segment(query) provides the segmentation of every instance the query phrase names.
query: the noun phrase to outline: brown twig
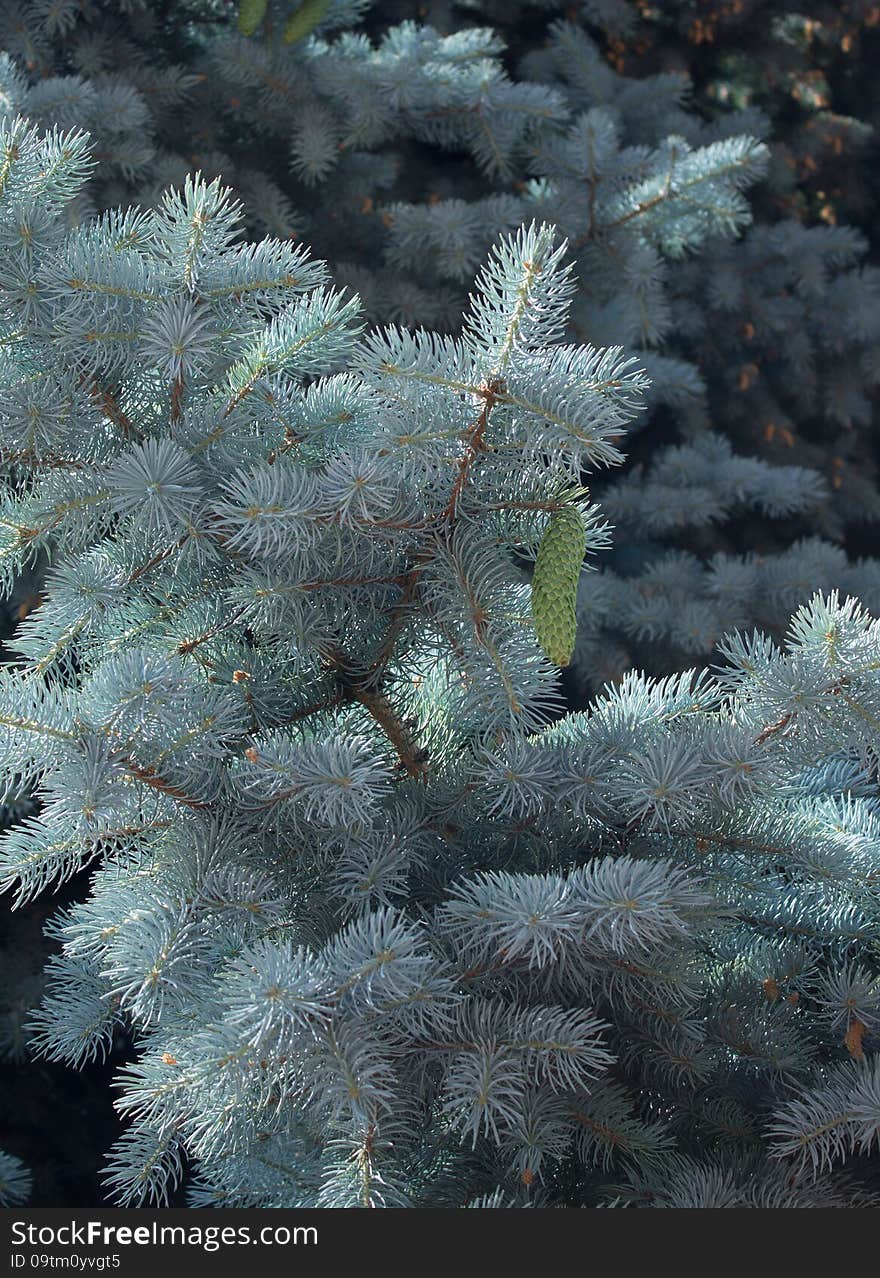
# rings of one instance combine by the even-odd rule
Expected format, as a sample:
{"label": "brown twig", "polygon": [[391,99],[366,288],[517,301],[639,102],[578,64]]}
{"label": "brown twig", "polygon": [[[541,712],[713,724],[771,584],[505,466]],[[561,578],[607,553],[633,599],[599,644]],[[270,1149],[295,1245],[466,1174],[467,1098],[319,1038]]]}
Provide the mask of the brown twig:
{"label": "brown twig", "polygon": [[331,662],[341,685],[348,698],[356,701],[363,706],[382,730],[394,747],[403,770],[409,775],[417,779],[426,780],[428,754],[418,743],[406,721],[398,714],[388,697],[379,690],[365,687],[351,672],[342,653],[338,652],[331,655]]}
{"label": "brown twig", "polygon": [[140,442],[145,438],[142,433],[122,410],[113,394],[108,388],[102,386],[93,375],[90,380],[84,374],[79,383],[86,389],[92,398],[98,402],[104,415],[122,430],[124,435],[128,438],[133,438]]}
{"label": "brown twig", "polygon": [[141,766],[131,759],[121,760],[128,774],[134,778],[192,809],[201,810],[210,809],[210,803],[193,798],[157,773],[154,768]]}

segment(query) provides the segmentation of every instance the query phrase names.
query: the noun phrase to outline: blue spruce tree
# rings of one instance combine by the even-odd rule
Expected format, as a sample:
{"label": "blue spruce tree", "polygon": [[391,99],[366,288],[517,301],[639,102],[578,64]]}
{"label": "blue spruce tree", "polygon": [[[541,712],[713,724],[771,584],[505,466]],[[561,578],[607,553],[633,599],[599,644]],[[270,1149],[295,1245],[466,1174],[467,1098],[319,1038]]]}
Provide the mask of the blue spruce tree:
{"label": "blue spruce tree", "polygon": [[244,241],[241,208],[219,182],[194,176],[150,209],[116,209],[72,226],[68,216],[95,164],[86,136],[11,120],[0,133],[0,446],[7,473],[0,509],[0,553],[9,590],[33,563],[48,561],[40,602],[18,624],[0,686],[0,752],[7,797],[36,808],[0,838],[3,880],[19,902],[86,869],[89,895],[55,916],[49,991],[33,1027],[36,1050],[79,1067],[107,1052],[120,1026],[131,1038],[118,1107],[128,1126],[110,1156],[107,1189],[118,1204],[161,1204],[189,1165],[192,1205],[854,1207],[872,1201],[846,1164],[880,1134],[877,936],[879,625],[855,600],[816,596],[796,612],[783,647],[756,633],[727,638],[717,668],[654,678],[632,672],[579,713],[564,713],[557,666],[574,582],[572,540],[553,531],[576,522],[587,552],[607,544],[608,530],[582,485],[585,474],[620,463],[622,438],[650,390],[639,360],[619,348],[564,342],[576,283],[551,227],[536,223],[498,241],[479,275],[459,337],[392,326],[365,330],[357,299],[330,287],[326,268],[287,240]]}

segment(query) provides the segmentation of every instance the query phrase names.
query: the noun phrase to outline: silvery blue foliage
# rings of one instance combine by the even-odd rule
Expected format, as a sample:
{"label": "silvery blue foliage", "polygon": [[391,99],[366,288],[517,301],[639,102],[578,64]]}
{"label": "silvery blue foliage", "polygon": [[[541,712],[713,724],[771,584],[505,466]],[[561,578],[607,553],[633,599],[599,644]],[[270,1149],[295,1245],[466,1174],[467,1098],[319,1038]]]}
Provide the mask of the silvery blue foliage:
{"label": "silvery blue foliage", "polygon": [[[614,552],[600,560],[608,587],[595,591],[575,654],[575,680],[580,696],[636,665],[659,673],[709,659],[719,636],[738,625],[761,625],[780,639],[790,612],[820,586],[874,598],[876,561],[842,561],[838,550],[857,524],[880,516],[870,418],[878,374],[877,271],[864,265],[865,240],[849,226],[805,225],[789,215],[752,226],[753,207],[792,184],[778,128],[750,97],[735,110],[697,98],[685,74],[665,71],[638,77],[620,70],[619,48],[681,28],[699,42],[721,17],[676,4],[646,11],[616,0],[564,9],[562,3],[383,5],[334,0],[309,38],[284,44],[285,0],[273,1],[259,30],[247,38],[236,29],[233,5],[195,0],[168,8],[145,2],[122,14],[96,0],[84,8],[31,1],[0,10],[1,109],[22,112],[46,127],[87,128],[100,148],[101,164],[64,213],[72,223],[131,199],[154,207],[196,167],[240,193],[252,233],[305,238],[331,265],[335,280],[358,290],[369,320],[458,332],[469,283],[496,238],[537,220],[555,224],[566,237],[579,286],[570,311],[569,340],[635,352],[651,382],[623,474],[593,488],[618,531]],[[170,368],[200,360],[212,337],[179,299],[151,317],[152,355]],[[746,557],[757,606],[744,609],[717,591],[716,557]],[[773,29],[789,52],[805,38],[796,12]],[[819,43],[837,39],[828,10],[815,25]],[[850,6],[848,22],[869,21],[863,6]],[[741,29],[742,17],[726,13],[721,29]]]}
{"label": "silvery blue foliage", "polygon": [[[589,552],[607,544],[608,529],[581,486],[584,472],[618,463],[623,433],[643,405],[648,378],[624,350],[564,343],[573,276],[551,227],[534,224],[498,241],[479,275],[459,338],[392,326],[366,331],[357,300],[331,287],[324,266],[287,241],[242,242],[240,207],[220,184],[196,175],[149,210],[115,210],[71,229],[64,212],[92,171],[86,138],[11,121],[1,133],[0,225],[9,247],[0,264],[0,450],[8,469],[0,509],[5,586],[39,558],[49,561],[40,602],[20,621],[0,684],[0,761],[7,786],[34,799],[35,810],[0,838],[2,880],[18,901],[87,868],[89,895],[55,915],[48,993],[32,1024],[37,1051],[75,1066],[105,1055],[121,1027],[131,1039],[117,1106],[128,1125],[109,1156],[107,1191],[121,1205],[161,1203],[191,1167],[193,1206],[844,1206],[868,1201],[842,1178],[848,1154],[874,1148],[880,1128],[871,1051],[877,1018],[879,624],[852,599],[817,596],[794,615],[784,647],[755,632],[728,637],[716,671],[686,671],[658,680],[633,671],[580,712],[564,714],[558,673],[535,644],[525,570],[552,512],[573,501],[585,511]],[[39,235],[14,237],[39,201]],[[718,1132],[733,1151],[719,1166]]]}
{"label": "silvery blue foliage", "polygon": [[0,1151],[0,1207],[12,1207],[25,1203],[30,1195],[32,1184],[32,1178],[31,1174],[22,1161],[15,1156]]}
{"label": "silvery blue foliage", "polygon": [[[634,79],[613,71],[591,38],[573,21],[555,21],[546,45],[527,54],[520,73],[562,95],[569,116],[549,124],[528,144],[519,191],[388,205],[389,265],[423,279],[465,281],[494,235],[536,215],[554,222],[567,237],[580,288],[571,312],[578,338],[635,350],[652,383],[626,475],[594,488],[627,550],[606,558],[605,573],[614,590],[599,589],[585,605],[592,621],[575,650],[578,678],[585,690],[642,663],[661,671],[708,659],[714,644],[731,626],[762,624],[780,637],[791,609],[822,584],[872,597],[876,561],[845,562],[836,548],[854,522],[875,522],[880,514],[871,431],[872,396],[878,383],[878,271],[864,264],[867,241],[850,226],[804,226],[792,217],[756,227],[744,192],[767,174],[771,122],[754,108],[717,116],[710,124],[689,106],[687,79],[673,73]],[[761,607],[732,607],[715,589],[713,553],[730,551],[732,542],[747,557]],[[791,547],[765,568],[766,543],[784,539]],[[654,445],[651,430],[662,432],[663,445]],[[672,429],[680,442],[664,442]]]}

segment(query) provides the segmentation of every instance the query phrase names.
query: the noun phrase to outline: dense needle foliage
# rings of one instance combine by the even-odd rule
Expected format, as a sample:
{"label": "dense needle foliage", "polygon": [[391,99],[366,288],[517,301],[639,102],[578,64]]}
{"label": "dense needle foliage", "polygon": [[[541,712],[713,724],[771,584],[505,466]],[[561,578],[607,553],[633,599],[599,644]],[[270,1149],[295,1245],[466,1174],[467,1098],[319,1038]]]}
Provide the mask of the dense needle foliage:
{"label": "dense needle foliage", "polygon": [[[81,890],[52,920],[41,1006],[28,971],[0,1021],[3,1048],[85,1068],[116,1051],[124,1129],[109,1157],[106,1192],[119,1205],[162,1204],[186,1173],[190,1205],[856,1207],[873,1202],[862,1162],[880,1135],[878,908],[880,904],[880,565],[847,549],[879,516],[873,420],[880,314],[869,236],[842,220],[871,207],[866,185],[831,199],[785,176],[808,131],[778,100],[812,73],[812,46],[788,11],[733,63],[713,53],[689,89],[681,49],[712,43],[681,6],[526,7],[323,4],[38,3],[0,10],[0,559],[8,619],[0,707],[5,816],[0,865],[10,904],[74,879]],[[30,1189],[21,1160],[1,1156],[0,1201],[19,1202]],[[757,75],[772,41],[797,50],[784,85]],[[870,144],[855,125],[840,130],[851,153]]]}

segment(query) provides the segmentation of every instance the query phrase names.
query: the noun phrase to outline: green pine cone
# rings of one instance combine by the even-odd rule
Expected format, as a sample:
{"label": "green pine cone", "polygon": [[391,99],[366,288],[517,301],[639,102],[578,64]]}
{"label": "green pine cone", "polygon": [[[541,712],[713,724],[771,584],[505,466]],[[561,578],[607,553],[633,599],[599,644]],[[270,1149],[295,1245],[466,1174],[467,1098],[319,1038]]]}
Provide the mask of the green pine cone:
{"label": "green pine cone", "polygon": [[283,38],[285,43],[294,43],[309,34],[320,21],[330,7],[330,0],[305,0],[288,19],[284,29]]}
{"label": "green pine cone", "polygon": [[576,592],[586,546],[586,528],[583,516],[579,509],[569,505],[553,514],[541,540],[532,579],[531,596],[531,609],[537,640],[542,650],[557,666],[568,666],[574,648],[576,633]]}
{"label": "green pine cone", "polygon": [[249,36],[255,32],[264,19],[268,4],[268,0],[240,0],[238,15],[238,29],[241,34]]}

